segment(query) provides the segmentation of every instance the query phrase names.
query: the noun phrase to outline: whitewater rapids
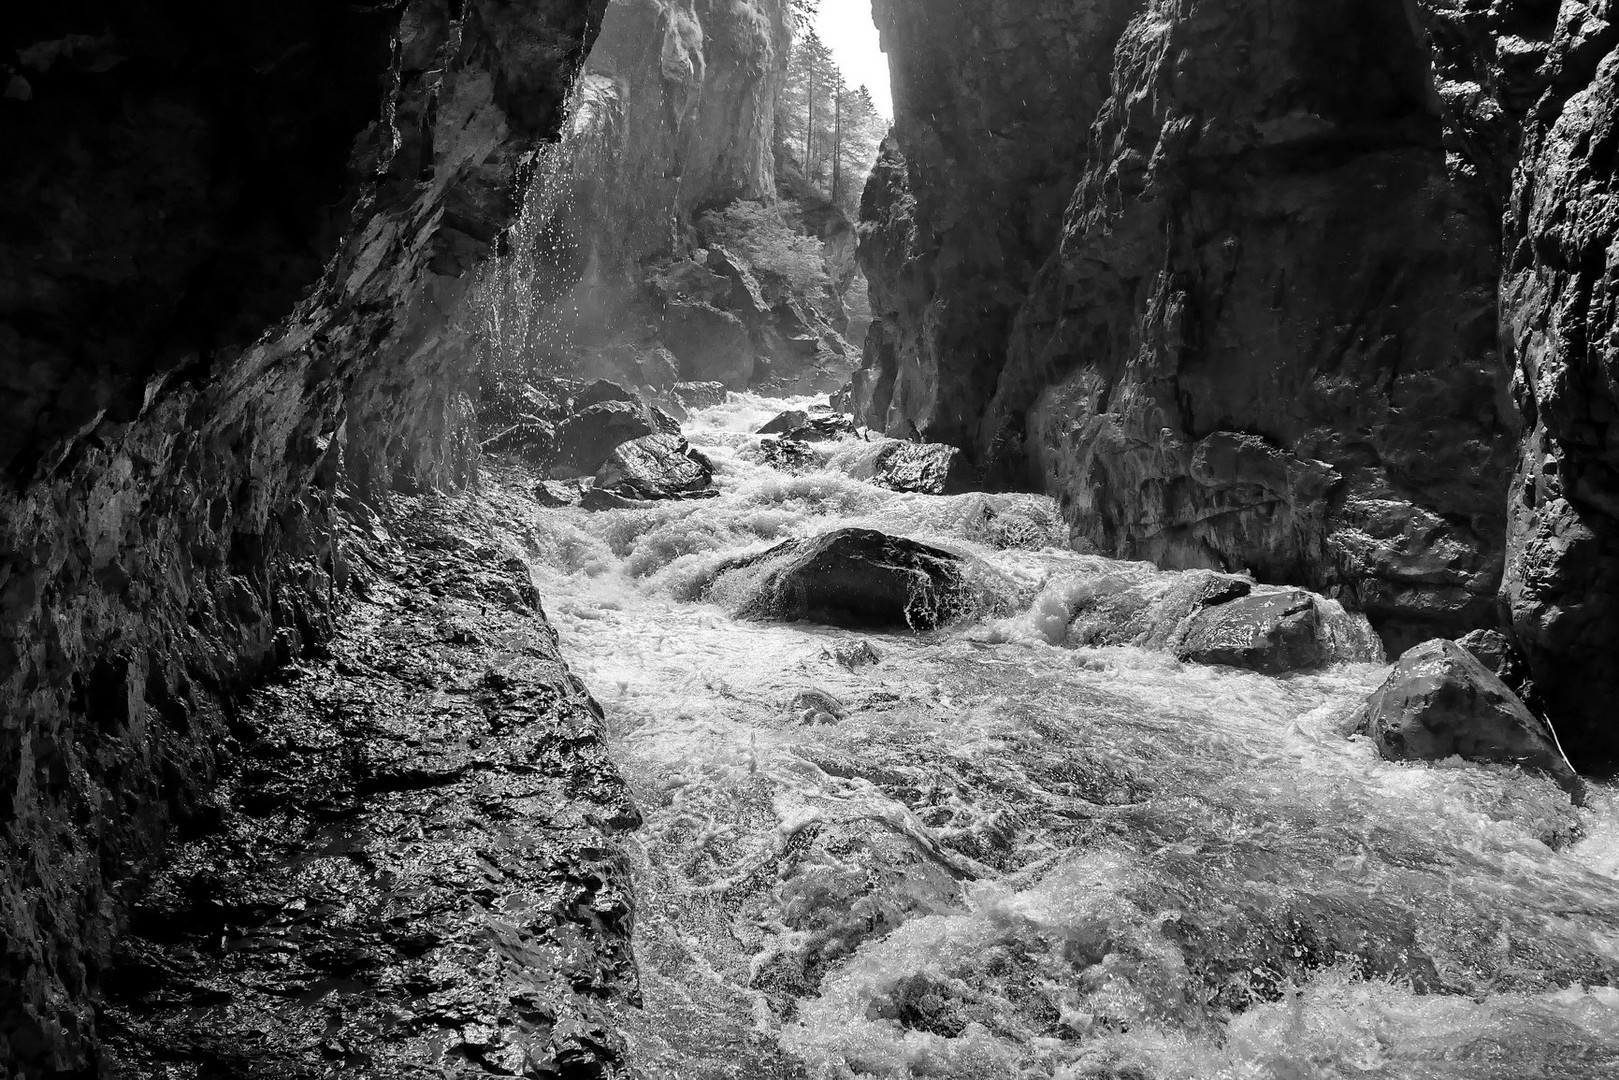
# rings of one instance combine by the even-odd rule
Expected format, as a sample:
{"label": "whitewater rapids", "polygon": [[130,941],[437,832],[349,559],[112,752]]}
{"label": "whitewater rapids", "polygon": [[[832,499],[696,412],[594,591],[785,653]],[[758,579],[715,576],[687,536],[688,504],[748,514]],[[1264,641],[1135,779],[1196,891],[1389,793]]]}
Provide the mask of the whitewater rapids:
{"label": "whitewater rapids", "polygon": [[[688,421],[687,437],[714,459],[721,498],[636,511],[527,510],[532,573],[570,663],[606,708],[613,749],[647,820],[630,842],[639,898],[636,937],[646,1003],[614,1021],[630,1034],[632,1057],[651,1078],[763,1077],[1160,1078],[1608,1078],[1619,1066],[1619,800],[1597,784],[1588,809],[1575,809],[1551,782],[1496,765],[1388,763],[1347,730],[1349,716],[1388,668],[1361,662],[1281,678],[1182,663],[1161,651],[1071,647],[1065,632],[1074,597],[1105,575],[1151,578],[1157,570],[1067,552],[1050,501],[1032,496],[935,497],[888,492],[853,478],[870,449],[856,439],[820,447],[822,467],[794,477],[765,465],[753,430],[780,411],[809,403],[738,395]],[[975,620],[918,636],[735,620],[724,592],[705,588],[721,560],[847,525],[883,529],[970,555],[998,602]],[[1006,550],[984,528],[987,506],[1049,530],[1045,538]]]}

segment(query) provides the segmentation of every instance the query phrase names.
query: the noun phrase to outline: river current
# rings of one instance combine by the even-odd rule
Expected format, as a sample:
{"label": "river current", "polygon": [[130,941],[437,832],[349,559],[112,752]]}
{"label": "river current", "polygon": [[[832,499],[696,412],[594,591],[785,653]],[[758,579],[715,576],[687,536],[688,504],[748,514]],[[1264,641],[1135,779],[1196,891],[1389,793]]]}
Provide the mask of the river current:
{"label": "river current", "polygon": [[[1068,552],[1051,502],[1035,496],[928,496],[890,492],[856,479],[872,448],[857,439],[819,446],[819,465],[792,476],[767,466],[753,430],[781,410],[809,403],[737,395],[687,422],[687,436],[714,460],[721,498],[637,511],[536,510],[528,529],[533,573],[570,663],[606,708],[613,753],[637,796],[646,825],[627,840],[639,897],[635,937],[645,1001],[616,1020],[649,1078],[767,1077],[1154,1078],[1610,1078],[1619,1067],[1619,797],[1600,784],[1583,810],[1548,781],[1499,766],[1390,764],[1348,731],[1350,715],[1388,670],[1371,661],[1281,677],[1188,664],[1150,648],[1077,646],[1068,622],[1080,599],[1102,579],[1159,580],[1159,570]],[[878,634],[736,619],[724,587],[708,587],[721,560],[851,524],[904,535],[971,556],[986,601],[976,617],[927,634]]]}

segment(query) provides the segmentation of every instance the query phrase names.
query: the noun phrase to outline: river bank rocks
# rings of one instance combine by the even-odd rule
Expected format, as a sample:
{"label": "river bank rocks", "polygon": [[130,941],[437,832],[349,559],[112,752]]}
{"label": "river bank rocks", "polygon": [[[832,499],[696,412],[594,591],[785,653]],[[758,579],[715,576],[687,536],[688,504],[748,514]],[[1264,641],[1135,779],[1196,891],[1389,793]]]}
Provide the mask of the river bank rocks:
{"label": "river bank rocks", "polygon": [[741,618],[803,620],[853,628],[931,630],[975,610],[961,557],[930,545],[868,529],[845,528],[808,540],[791,540],[760,554],[721,566],[709,591],[730,599]]}
{"label": "river bank rocks", "polygon": [[130,923],[104,984],[109,1074],[134,1077],[182,1075],[396,1077],[434,1075],[623,1076],[623,1042],[602,1020],[601,1006],[639,1000],[637,969],[631,951],[632,885],[618,839],[640,816],[607,752],[601,709],[565,665],[518,551],[521,498],[514,482],[496,473],[474,495],[404,499],[343,537],[358,598],[327,648],[248,700],[229,728],[238,749],[194,827],[132,900]]}
{"label": "river bank rocks", "polygon": [[1544,772],[1581,801],[1584,787],[1562,753],[1548,725],[1536,718],[1504,682],[1485,668],[1478,658],[1455,642],[1437,638],[1407,651],[1356,717],[1354,731],[1370,736],[1383,758],[1396,761],[1441,760],[1455,755],[1472,761],[1510,764]]}
{"label": "river bank rocks", "polygon": [[570,416],[557,427],[551,463],[553,475],[589,475],[602,467],[619,447],[626,443],[652,435],[666,435],[679,438],[680,423],[661,410],[638,399],[608,399],[588,406]]}
{"label": "river bank rocks", "polygon": [[472,370],[455,322],[477,266],[515,217],[517,170],[557,131],[562,101],[606,6],[601,0],[432,0],[337,6],[305,0],[248,0],[227,6],[87,2],[9,11],[0,39],[7,89],[0,106],[0,598],[0,782],[7,820],[0,836],[0,1071],[28,1076],[93,1074],[104,1057],[94,998],[110,986],[109,952],[126,925],[130,893],[174,835],[208,827],[211,790],[240,747],[230,734],[236,696],[320,645],[348,601],[344,557],[333,541],[349,515],[401,492],[469,483],[477,467]]}

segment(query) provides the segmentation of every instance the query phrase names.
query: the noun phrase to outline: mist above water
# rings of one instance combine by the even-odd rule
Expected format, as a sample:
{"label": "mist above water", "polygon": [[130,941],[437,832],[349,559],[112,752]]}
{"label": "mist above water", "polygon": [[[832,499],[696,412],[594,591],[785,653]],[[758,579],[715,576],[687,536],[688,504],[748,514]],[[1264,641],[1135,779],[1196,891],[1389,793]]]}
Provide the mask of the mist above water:
{"label": "mist above water", "polygon": [[[647,1008],[620,1018],[651,1075],[863,1077],[1599,1077],[1619,1066],[1619,883],[1614,794],[1599,787],[1588,810],[1576,810],[1550,781],[1496,765],[1392,765],[1347,732],[1349,716],[1387,669],[1365,662],[1279,678],[1185,663],[1148,648],[1076,648],[1066,640],[1067,601],[1110,574],[1150,581],[1174,575],[1065,551],[1053,507],[1039,496],[935,497],[892,493],[853,478],[870,447],[854,439],[819,446],[820,467],[789,476],[766,465],[753,429],[795,402],[732,394],[728,405],[694,415],[686,432],[715,462],[721,499],[618,512],[534,511],[530,532],[534,574],[569,660],[606,707],[614,750],[648,821],[631,843],[641,904],[637,933]],[[977,616],[930,634],[859,634],[815,625],[741,622],[716,570],[727,558],[851,524],[909,536],[967,555],[988,598]],[[1049,524],[1049,543],[1005,550],[983,523],[1008,512]]]}

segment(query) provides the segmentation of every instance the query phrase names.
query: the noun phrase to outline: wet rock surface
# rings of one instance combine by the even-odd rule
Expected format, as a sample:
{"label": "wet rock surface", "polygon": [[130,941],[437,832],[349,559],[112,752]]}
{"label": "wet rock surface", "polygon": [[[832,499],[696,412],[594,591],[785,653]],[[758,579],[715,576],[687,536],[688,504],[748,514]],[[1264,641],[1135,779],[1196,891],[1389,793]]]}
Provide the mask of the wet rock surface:
{"label": "wet rock surface", "polygon": [[956,447],[936,444],[888,440],[881,444],[856,475],[891,490],[933,495],[954,495],[977,489],[974,472],[964,453]]}
{"label": "wet rock surface", "polygon": [[679,435],[657,434],[627,442],[616,448],[595,476],[595,488],[625,497],[648,500],[676,498],[700,492],[710,487],[713,477],[712,463]]}
{"label": "wet rock surface", "polygon": [[599,470],[622,444],[653,435],[679,436],[680,423],[655,407],[646,404],[637,398],[602,401],[584,408],[572,415],[557,427],[553,465],[587,475]]}
{"label": "wet rock surface", "polygon": [[671,392],[673,397],[688,410],[694,410],[710,408],[724,403],[728,392],[724,384],[719,382],[680,382],[673,386]]}
{"label": "wet rock surface", "polygon": [[[790,541],[766,552],[722,568],[721,579],[746,576],[738,612],[743,618],[805,620],[849,627],[891,627],[929,630],[972,610],[959,556],[929,545],[867,529],[841,529],[811,540]],[[739,587],[727,581],[727,589]]]}
{"label": "wet rock surface", "polygon": [[[1249,570],[1263,580],[1345,592],[1396,646],[1494,623],[1514,430],[1494,320],[1496,214],[1446,170],[1448,138],[1430,82],[1428,41],[1401,4],[1248,0],[1238,5],[1036,4],[1021,12],[885,0],[877,8],[896,62],[896,141],[867,191],[861,250],[878,314],[860,383],[868,423],[966,446],[996,484],[1039,487],[1060,497],[1078,543],[1099,553],[1179,567]],[[1044,93],[1009,75],[1030,66],[1054,73]],[[1002,134],[993,155],[966,150],[985,128]],[[1041,139],[1061,152],[1016,152],[1024,140]],[[1019,58],[995,70],[997,49]]]}
{"label": "wet rock surface", "polygon": [[91,1000],[107,986],[109,948],[123,926],[128,893],[174,828],[190,829],[211,813],[205,795],[230,760],[229,701],[330,634],[345,574],[331,539],[342,526],[340,482],[365,500],[471,480],[476,451],[468,364],[450,325],[475,266],[513,217],[517,162],[555,132],[567,83],[603,10],[599,0],[361,5],[250,2],[217,9],[90,2],[9,13],[3,33],[6,92],[0,103],[0,217],[0,471],[0,787],[10,794],[0,854],[0,1058],[12,1071],[84,1073],[100,1056]]}
{"label": "wet rock surface", "polygon": [[1437,639],[1411,649],[1401,657],[1385,683],[1370,698],[1356,719],[1356,731],[1370,736],[1384,758],[1397,761],[1438,760],[1456,755],[1474,761],[1510,764],[1546,772],[1581,799],[1584,787],[1562,754],[1549,728],[1532,714],[1520,699],[1470,652],[1454,642]]}
{"label": "wet rock surface", "polygon": [[239,749],[200,820],[133,902],[129,934],[119,943],[100,1023],[117,1075],[318,1075],[334,1068],[349,1076],[620,1075],[622,1047],[600,1009],[607,1002],[638,1000],[637,974],[630,948],[633,896],[616,835],[639,824],[638,813],[606,752],[600,709],[562,661],[508,522],[521,498],[515,483],[495,475],[477,496],[411,499],[344,536],[358,598],[322,657],[301,662],[250,699],[230,728]]}
{"label": "wet rock surface", "polygon": [[1201,610],[1193,619],[1179,647],[1180,658],[1194,662],[1230,665],[1272,674],[1315,668],[1338,658],[1325,637],[1316,598],[1300,590],[1256,592]]}
{"label": "wet rock surface", "polygon": [[1172,653],[1184,661],[1246,669],[1274,675],[1316,669],[1338,662],[1382,662],[1382,647],[1364,617],[1345,612],[1339,604],[1308,592],[1256,585],[1251,579],[1206,571],[1189,571],[1176,574],[1112,574],[1072,596],[1066,627],[1052,627],[1051,639],[1072,645],[1103,646],[1129,645]]}

